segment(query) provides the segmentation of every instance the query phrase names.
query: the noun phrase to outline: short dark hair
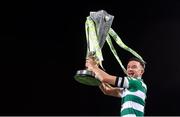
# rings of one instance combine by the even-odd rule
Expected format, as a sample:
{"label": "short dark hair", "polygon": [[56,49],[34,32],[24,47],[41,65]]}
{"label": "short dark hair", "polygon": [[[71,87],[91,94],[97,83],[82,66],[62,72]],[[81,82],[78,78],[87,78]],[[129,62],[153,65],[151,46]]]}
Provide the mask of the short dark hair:
{"label": "short dark hair", "polygon": [[138,58],[133,57],[131,58],[130,58],[128,62],[132,61],[136,61],[140,63],[143,68],[145,69],[145,64],[147,63]]}

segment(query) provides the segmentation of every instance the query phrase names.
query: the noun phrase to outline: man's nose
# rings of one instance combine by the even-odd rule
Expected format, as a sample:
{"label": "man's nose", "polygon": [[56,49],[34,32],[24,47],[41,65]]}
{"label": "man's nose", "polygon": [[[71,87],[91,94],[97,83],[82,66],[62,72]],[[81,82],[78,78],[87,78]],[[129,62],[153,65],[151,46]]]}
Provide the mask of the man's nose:
{"label": "man's nose", "polygon": [[131,71],[132,71],[132,68],[129,68],[126,70]]}

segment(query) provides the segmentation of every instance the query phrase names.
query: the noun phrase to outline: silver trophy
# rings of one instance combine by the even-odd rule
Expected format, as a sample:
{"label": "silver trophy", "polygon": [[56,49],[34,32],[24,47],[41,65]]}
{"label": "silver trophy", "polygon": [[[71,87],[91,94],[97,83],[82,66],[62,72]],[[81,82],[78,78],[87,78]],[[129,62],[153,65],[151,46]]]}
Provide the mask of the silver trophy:
{"label": "silver trophy", "polygon": [[[109,14],[105,11],[103,10],[99,10],[101,11],[94,12],[90,12],[90,16],[87,18],[90,18],[94,23],[95,32],[97,37],[95,41],[99,44],[100,49],[102,49],[106,40],[106,37],[109,30],[112,24],[114,18],[115,17]],[[91,71],[87,69],[83,70],[78,70],[75,76],[75,80],[83,84],[91,86],[97,86],[101,83],[98,78],[96,78],[95,74]],[[87,35],[91,33],[91,32],[86,31],[86,35],[87,41],[87,56],[85,57],[89,57],[93,59],[97,64],[101,63],[97,55],[97,53],[96,49],[91,49],[94,45],[90,42],[92,42],[94,38],[92,38],[91,37],[91,36],[87,36]],[[93,35],[92,35],[92,37],[95,36]],[[89,31],[91,31],[90,29]]]}

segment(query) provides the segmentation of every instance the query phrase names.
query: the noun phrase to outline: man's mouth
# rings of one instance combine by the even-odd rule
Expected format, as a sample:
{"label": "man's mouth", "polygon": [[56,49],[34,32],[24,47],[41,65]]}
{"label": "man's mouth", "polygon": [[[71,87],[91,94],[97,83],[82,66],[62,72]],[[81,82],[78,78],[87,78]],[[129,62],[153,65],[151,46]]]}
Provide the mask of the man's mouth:
{"label": "man's mouth", "polygon": [[134,76],[134,74],[135,73],[131,72],[127,74],[130,76]]}

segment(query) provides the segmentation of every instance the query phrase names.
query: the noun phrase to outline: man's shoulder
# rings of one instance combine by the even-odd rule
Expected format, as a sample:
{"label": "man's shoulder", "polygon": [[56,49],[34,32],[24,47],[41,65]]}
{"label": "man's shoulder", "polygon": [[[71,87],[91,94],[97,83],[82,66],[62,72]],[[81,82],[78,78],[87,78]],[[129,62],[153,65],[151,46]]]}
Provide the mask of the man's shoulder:
{"label": "man's shoulder", "polygon": [[142,79],[132,78],[134,77],[130,77],[126,76],[128,77],[124,77],[128,79],[130,88],[134,88],[138,90],[143,90],[143,92],[146,92],[147,91],[147,87],[143,80]]}

